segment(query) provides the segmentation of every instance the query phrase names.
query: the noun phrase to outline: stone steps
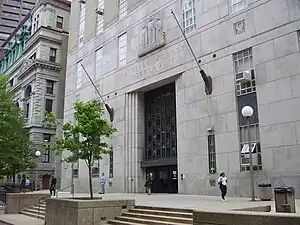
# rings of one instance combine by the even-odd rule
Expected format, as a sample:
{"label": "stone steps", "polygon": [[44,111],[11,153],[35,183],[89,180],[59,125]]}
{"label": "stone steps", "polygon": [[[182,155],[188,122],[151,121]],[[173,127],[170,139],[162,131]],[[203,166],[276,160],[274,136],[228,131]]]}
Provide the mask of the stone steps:
{"label": "stone steps", "polygon": [[45,219],[46,209],[46,203],[44,202],[40,203],[42,204],[37,204],[34,206],[26,208],[22,211],[18,213],[25,215],[35,218],[42,219],[44,220]]}
{"label": "stone steps", "polygon": [[128,225],[140,225],[144,224],[155,225],[182,225],[193,224],[193,211],[188,209],[177,209],[157,207],[141,206],[136,206],[135,208],[131,209],[127,212],[122,213],[122,215],[117,217],[113,220],[108,221],[108,224],[123,225],[121,224]]}

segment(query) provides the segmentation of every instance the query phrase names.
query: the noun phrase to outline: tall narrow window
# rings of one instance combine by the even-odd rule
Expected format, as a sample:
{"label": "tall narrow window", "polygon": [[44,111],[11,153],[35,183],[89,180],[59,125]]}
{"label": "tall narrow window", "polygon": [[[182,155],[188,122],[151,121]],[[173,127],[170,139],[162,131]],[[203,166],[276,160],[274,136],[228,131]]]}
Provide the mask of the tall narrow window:
{"label": "tall narrow window", "polygon": [[109,177],[112,178],[113,178],[113,156],[114,158],[113,153],[113,146],[110,146],[110,150],[109,161]]}
{"label": "tall narrow window", "polygon": [[124,18],[127,14],[128,5],[127,4],[127,0],[119,0],[119,17],[120,19]]}
{"label": "tall narrow window", "polygon": [[209,173],[211,174],[215,174],[216,172],[216,154],[215,139],[215,135],[213,134],[209,135],[208,136],[208,150],[209,166]]}
{"label": "tall narrow window", "polygon": [[125,33],[119,37],[119,65],[120,67],[126,65],[127,51],[127,33]]}
{"label": "tall narrow window", "polygon": [[28,103],[26,103],[25,108],[25,118],[29,118],[30,106],[30,104]]}
{"label": "tall narrow window", "polygon": [[196,17],[195,0],[182,0],[182,4],[183,12],[182,10],[183,18],[183,24],[184,32],[187,34],[193,32],[195,29],[196,31]]}
{"label": "tall narrow window", "polygon": [[[249,153],[251,148],[253,162],[253,170],[262,170],[262,163],[260,143],[259,124],[258,109],[257,105],[256,84],[255,74],[253,62],[252,52],[252,48],[249,48],[234,54],[233,55],[235,73],[236,91],[237,103],[238,117],[240,149],[240,153],[241,171],[246,171],[250,170],[250,166]],[[248,131],[247,120],[242,116],[241,112],[242,108],[247,105],[252,106],[254,113],[249,119],[250,127],[250,140],[251,146],[249,149]]]}
{"label": "tall narrow window", "polygon": [[73,163],[72,167],[73,171],[72,169],[72,175],[74,178],[78,178],[79,174],[79,160],[76,160],[78,161]]}
{"label": "tall narrow window", "polygon": [[60,29],[64,28],[63,27],[63,17],[59,16],[57,16],[56,21],[56,27]]}
{"label": "tall narrow window", "polygon": [[52,112],[53,108],[53,100],[51,99],[46,99],[45,104],[45,111],[48,113]]}
{"label": "tall narrow window", "polygon": [[102,48],[101,48],[97,50],[96,53],[96,58],[95,62],[96,66],[96,76],[101,76],[103,72],[103,52]]}
{"label": "tall narrow window", "polygon": [[49,94],[54,94],[54,81],[50,80],[46,80],[46,93]]}
{"label": "tall narrow window", "polygon": [[83,45],[84,37],[85,21],[85,17],[86,5],[84,4],[80,4],[80,11],[79,26],[78,39],[78,43],[79,47]]}
{"label": "tall narrow window", "polygon": [[80,64],[80,63],[81,62],[77,63],[77,67],[76,80],[76,87],[77,89],[81,87],[82,83],[82,76],[83,70]]}
{"label": "tall narrow window", "polygon": [[51,140],[51,134],[48,134],[44,133],[43,136],[44,148],[43,157],[43,161],[41,162],[45,163],[49,163],[50,161],[50,151],[45,149],[48,144],[49,146],[49,144]]}
{"label": "tall narrow window", "polygon": [[248,0],[231,0],[231,12],[235,12],[240,10],[248,6]]}
{"label": "tall narrow window", "polygon": [[98,0],[97,17],[97,33],[96,31],[97,35],[98,35],[103,32],[104,26],[104,18],[103,14],[104,10],[104,0]]}
{"label": "tall narrow window", "polygon": [[52,62],[56,62],[57,49],[53,48],[50,48],[49,61]]}
{"label": "tall narrow window", "polygon": [[39,27],[39,14],[37,14],[33,19],[33,30],[32,34],[36,32]]}

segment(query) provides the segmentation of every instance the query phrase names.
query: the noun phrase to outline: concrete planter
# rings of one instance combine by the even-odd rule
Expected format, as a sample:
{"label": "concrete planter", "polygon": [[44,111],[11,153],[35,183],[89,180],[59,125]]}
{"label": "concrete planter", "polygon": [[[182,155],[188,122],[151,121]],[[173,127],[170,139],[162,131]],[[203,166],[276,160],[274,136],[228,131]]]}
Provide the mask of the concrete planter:
{"label": "concrete planter", "polygon": [[100,198],[92,200],[85,198],[63,199],[57,199],[53,198],[51,199],[47,199],[46,204],[46,211],[45,224],[48,225],[96,225],[105,224],[107,220],[113,219],[117,216],[121,215],[123,210],[126,210],[134,207],[135,203],[135,200],[103,200]]}

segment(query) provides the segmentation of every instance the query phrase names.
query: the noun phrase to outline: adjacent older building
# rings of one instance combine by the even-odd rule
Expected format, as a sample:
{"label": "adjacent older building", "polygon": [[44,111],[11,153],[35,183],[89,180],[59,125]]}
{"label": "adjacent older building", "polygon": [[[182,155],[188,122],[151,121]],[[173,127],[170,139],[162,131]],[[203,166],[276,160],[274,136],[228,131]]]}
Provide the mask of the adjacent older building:
{"label": "adjacent older building", "polygon": [[[274,186],[288,185],[296,188],[296,193],[300,193],[299,174],[300,154],[300,118],[299,109],[300,95],[299,38],[300,18],[300,1],[282,0],[166,0],[100,0],[96,1],[72,0],[64,115],[65,119],[72,121],[74,112],[72,103],[77,100],[86,101],[97,97],[96,92],[81,68],[81,62],[88,71],[106,102],[114,109],[114,125],[118,131],[110,141],[112,154],[94,165],[93,176],[97,177],[103,171],[108,178],[108,192],[143,192],[146,175],[150,175],[153,180],[153,191],[158,192],[213,195],[220,194],[216,180],[220,172],[224,171],[229,179],[228,191],[231,196],[250,196],[249,151],[253,153],[255,184],[270,182]],[[203,81],[196,63],[191,54],[170,9],[173,9],[204,71],[212,77],[213,90],[211,95],[206,95]],[[87,169],[83,161],[76,164],[73,172],[77,191],[88,191]],[[251,149],[248,145],[247,121],[241,114],[242,106],[250,105],[254,109],[254,113],[250,118],[250,133]],[[71,184],[71,173],[70,165],[64,164],[62,173],[64,184]],[[95,186],[99,185],[99,181],[96,177],[94,181]]]}
{"label": "adjacent older building", "polygon": [[[15,93],[15,102],[24,112],[25,122],[26,126],[29,130],[30,136],[37,148],[42,154],[37,160],[38,164],[39,184],[42,184],[43,188],[48,188],[48,185],[50,176],[55,174],[60,182],[61,157],[56,157],[54,153],[45,150],[45,146],[55,141],[55,136],[59,135],[54,128],[45,127],[42,122],[46,112],[55,112],[60,123],[62,123],[63,115],[66,66],[66,60],[68,41],[70,2],[63,0],[40,0],[32,10],[12,33],[2,46],[5,50],[5,54],[0,63],[0,72],[9,75],[9,89]],[[27,171],[28,176],[35,181],[35,171]]]}
{"label": "adjacent older building", "polygon": [[0,5],[0,47],[10,35],[16,28],[18,25],[27,15],[34,6],[36,2],[36,0],[1,0]]}

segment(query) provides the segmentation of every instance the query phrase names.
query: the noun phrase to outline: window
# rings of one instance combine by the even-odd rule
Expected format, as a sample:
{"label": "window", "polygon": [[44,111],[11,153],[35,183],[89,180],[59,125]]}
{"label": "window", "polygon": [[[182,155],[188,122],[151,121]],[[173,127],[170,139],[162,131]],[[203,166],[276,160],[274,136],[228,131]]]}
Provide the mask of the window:
{"label": "window", "polygon": [[59,16],[57,16],[56,21],[56,27],[62,29],[63,27],[63,17]]}
{"label": "window", "polygon": [[109,177],[112,178],[113,178],[113,146],[110,146],[110,150],[109,161]]}
{"label": "window", "polygon": [[13,87],[14,83],[14,79],[12,78],[13,79],[9,80],[9,87]]}
{"label": "window", "polygon": [[80,94],[77,94],[75,98],[76,103],[77,102],[80,101]]}
{"label": "window", "polygon": [[127,14],[127,0],[119,0],[119,17],[120,19],[124,18]]}
{"label": "window", "polygon": [[84,40],[84,36],[85,22],[85,12],[86,8],[85,4],[80,4],[80,15],[79,22],[78,43],[79,47],[82,46]]}
{"label": "window", "polygon": [[209,166],[209,173],[211,174],[215,174],[216,172],[216,156],[215,139],[215,135],[213,134],[209,135],[208,136],[208,150]]}
{"label": "window", "polygon": [[248,6],[248,0],[231,0],[231,12],[235,12],[240,10]]}
{"label": "window", "polygon": [[49,163],[50,161],[50,151],[48,150],[44,150],[43,155],[43,161],[41,162],[45,163]]}
{"label": "window", "polygon": [[93,165],[92,170],[92,177],[99,177],[99,169],[98,165]]}
{"label": "window", "polygon": [[182,0],[182,4],[183,12],[182,10],[183,16],[183,24],[184,32],[187,34],[193,32],[195,29],[196,31],[196,19],[195,4],[195,0]]}
{"label": "window", "polygon": [[51,134],[48,134],[44,133],[43,136],[43,142],[46,143],[50,143],[51,139]]}
{"label": "window", "polygon": [[72,169],[72,174],[74,178],[77,178],[79,174],[79,161],[78,161],[74,163],[73,162]]}
{"label": "window", "polygon": [[33,33],[36,32],[39,26],[39,13],[38,16],[37,14],[35,18],[34,16],[33,23]]}
{"label": "window", "polygon": [[[254,71],[253,63],[252,50],[251,48],[233,54],[234,67],[235,71],[236,84],[236,88],[237,96],[238,96],[251,93],[256,91],[256,85]],[[249,77],[249,81],[248,82],[246,78],[247,73]]]}
{"label": "window", "polygon": [[50,48],[49,61],[52,62],[56,62],[56,59],[57,49],[53,48]]}
{"label": "window", "polygon": [[25,110],[25,118],[29,118],[29,114],[30,110],[29,112],[30,108],[30,104],[28,103],[26,103],[25,108],[24,112]]}
{"label": "window", "polygon": [[46,93],[49,94],[54,94],[54,81],[48,80],[46,80]]}
{"label": "window", "polygon": [[100,75],[101,76],[103,72],[103,52],[102,48],[101,48],[97,50],[96,53],[96,58],[95,62],[96,66],[96,76]]}
{"label": "window", "polygon": [[83,70],[80,64],[80,63],[81,62],[77,63],[77,67],[76,80],[76,88],[80,88],[82,84],[82,76]]}
{"label": "window", "polygon": [[[97,35],[98,35],[103,32],[104,26],[104,17],[103,15],[99,15],[98,13],[97,18],[97,33],[96,31]],[[98,0],[98,10],[104,10],[104,0]]]}
{"label": "window", "polygon": [[120,67],[126,65],[127,51],[127,33],[124,34],[119,37],[119,65]]}
{"label": "window", "polygon": [[53,108],[53,100],[51,99],[46,99],[45,106],[45,111],[48,113],[52,112]]}

